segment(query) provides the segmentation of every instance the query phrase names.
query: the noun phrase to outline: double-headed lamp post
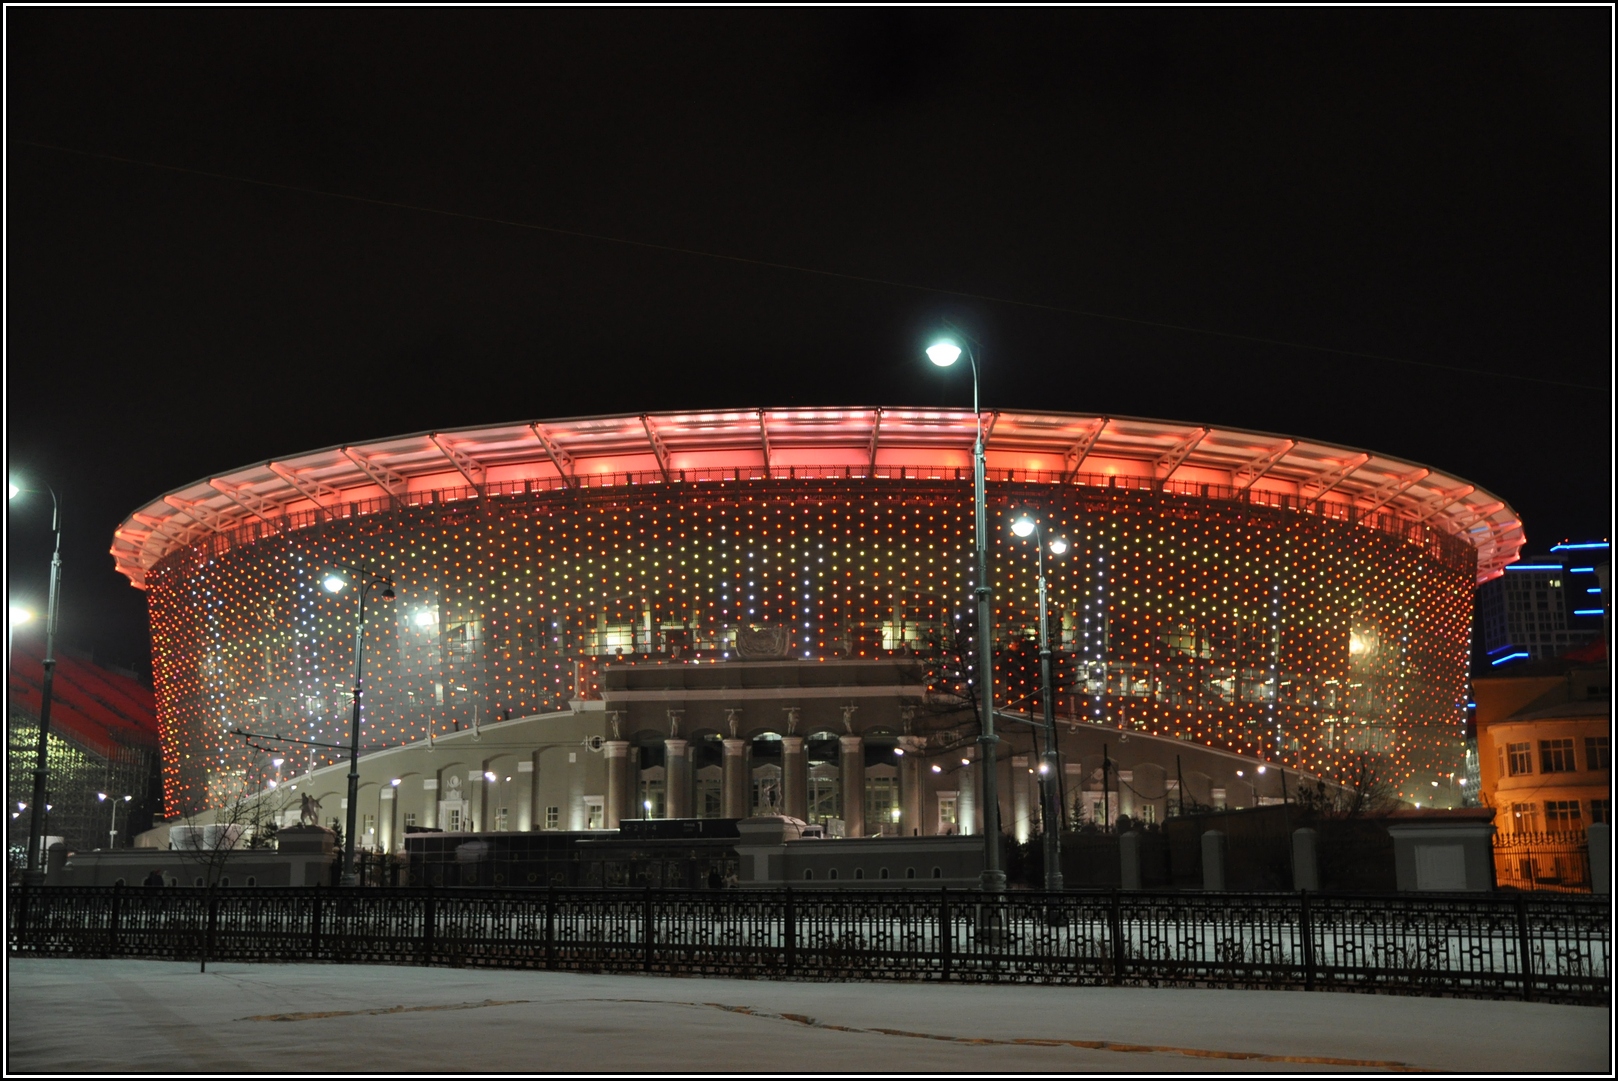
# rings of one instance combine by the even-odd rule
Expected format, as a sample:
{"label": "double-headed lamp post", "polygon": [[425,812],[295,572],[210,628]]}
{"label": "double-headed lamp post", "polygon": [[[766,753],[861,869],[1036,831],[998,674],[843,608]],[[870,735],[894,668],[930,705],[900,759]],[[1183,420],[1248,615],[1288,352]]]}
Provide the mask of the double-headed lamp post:
{"label": "double-headed lamp post", "polygon": [[[1039,521],[1025,512],[1012,523],[1011,530],[1019,538],[1033,537],[1038,557],[1038,620],[1041,700],[1046,742],[1039,771],[1043,843],[1045,888],[1050,891],[1063,890],[1059,841],[1060,815],[1057,799],[1059,761],[1057,754],[1051,667],[1052,657],[1048,633],[1047,598],[1044,558],[1047,545]],[[1059,556],[1068,550],[1068,542],[1057,536],[1047,543],[1051,554]]]}
{"label": "double-headed lamp post", "polygon": [[116,822],[119,804],[132,801],[132,795],[125,795],[120,798],[112,797],[105,793],[98,792],[98,801],[110,801],[112,809],[109,849],[115,849],[118,832]]}
{"label": "double-headed lamp post", "polygon": [[980,880],[983,891],[999,893],[1005,890],[1005,874],[1001,866],[996,744],[998,740],[994,728],[994,698],[991,590],[989,585],[986,514],[984,433],[979,403],[978,368],[971,338],[947,323],[952,335],[937,341],[926,350],[928,358],[939,367],[950,367],[965,353],[970,363],[973,379],[973,405],[976,428],[974,448],[974,504],[977,563],[976,584],[978,654],[977,674],[980,702],[980,742],[982,749],[983,811],[985,842],[985,866]]}
{"label": "double-headed lamp post", "polygon": [[[51,496],[53,503],[52,529],[54,536],[54,549],[51,561],[45,622],[45,647],[38,731],[34,771],[32,807],[25,879],[31,885],[44,884],[43,862],[44,814],[38,809],[45,808],[48,770],[48,736],[53,695],[54,657],[54,640],[57,628],[60,574],[61,570],[60,543],[61,536],[59,499],[53,489],[46,485],[45,489]],[[8,481],[8,500],[30,490]]]}
{"label": "double-headed lamp post", "polygon": [[[355,638],[355,678],[351,724],[350,769],[348,776],[346,827],[344,841],[344,864],[340,882],[341,886],[354,886],[359,883],[355,867],[355,836],[359,774],[357,765],[362,708],[363,682],[363,643],[366,601],[372,589],[379,585],[383,587],[381,598],[384,602],[391,601],[396,597],[389,578],[371,575],[363,586],[359,587],[359,607]],[[331,572],[322,581],[323,588],[334,594],[341,593],[351,582],[341,573]]]}

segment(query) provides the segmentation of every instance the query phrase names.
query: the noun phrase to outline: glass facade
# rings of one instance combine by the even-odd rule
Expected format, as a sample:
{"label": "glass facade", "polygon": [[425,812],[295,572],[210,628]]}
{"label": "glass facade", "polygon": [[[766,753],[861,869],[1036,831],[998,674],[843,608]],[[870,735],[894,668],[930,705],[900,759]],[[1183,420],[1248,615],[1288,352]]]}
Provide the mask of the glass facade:
{"label": "glass facade", "polygon": [[[594,697],[600,665],[653,657],[705,664],[734,661],[738,629],[775,629],[795,658],[934,655],[941,683],[973,681],[971,482],[947,480],[783,478],[544,491],[330,513],[302,528],[241,537],[215,536],[169,555],[146,572],[168,812],[214,803],[235,783],[259,784],[270,767],[233,729],[346,745],[352,705],[356,595],[320,587],[330,569],[344,565],[390,576],[397,600],[367,605],[363,747],[374,750]],[[1073,548],[1047,565],[1060,713],[1127,730],[1155,733],[1252,754],[1329,777],[1361,753],[1379,755],[1391,780],[1459,769],[1476,555],[1463,541],[1424,530],[1405,535],[1316,513],[1144,489],[998,482],[989,487],[998,702],[1025,709],[1037,687],[1034,553],[1006,529],[1011,511],[1032,506]],[[338,762],[343,752],[305,747],[287,769]],[[821,815],[838,799],[830,784],[815,787]]]}

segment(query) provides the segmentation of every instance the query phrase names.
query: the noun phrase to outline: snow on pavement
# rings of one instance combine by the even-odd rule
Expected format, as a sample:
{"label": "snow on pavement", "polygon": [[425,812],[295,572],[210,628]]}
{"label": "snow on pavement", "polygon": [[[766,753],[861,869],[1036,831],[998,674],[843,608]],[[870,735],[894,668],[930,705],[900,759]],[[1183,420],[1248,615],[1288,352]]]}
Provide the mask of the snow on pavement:
{"label": "snow on pavement", "polygon": [[1608,1009],[1518,1002],[1331,993],[884,983],[821,983],[377,966],[213,964],[204,975],[192,963],[22,958],[9,960],[7,1074],[90,1072],[423,1072],[512,1071],[613,1072],[1028,1072],[1345,1071],[1610,1072]]}

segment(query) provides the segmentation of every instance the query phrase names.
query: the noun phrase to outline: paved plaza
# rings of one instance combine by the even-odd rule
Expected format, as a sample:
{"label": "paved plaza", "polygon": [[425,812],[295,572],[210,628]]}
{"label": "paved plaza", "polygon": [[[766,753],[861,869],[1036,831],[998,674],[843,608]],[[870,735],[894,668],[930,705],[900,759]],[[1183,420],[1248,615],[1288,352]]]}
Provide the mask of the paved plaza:
{"label": "paved plaza", "polygon": [[537,1072],[1342,1072],[1430,1070],[1466,1073],[1610,1073],[1609,1009],[1518,1002],[1325,993],[1118,988],[785,982],[376,966],[214,964],[202,975],[195,964],[127,960],[12,959],[9,964],[7,1074],[100,1072],[231,1073],[532,1071]]}

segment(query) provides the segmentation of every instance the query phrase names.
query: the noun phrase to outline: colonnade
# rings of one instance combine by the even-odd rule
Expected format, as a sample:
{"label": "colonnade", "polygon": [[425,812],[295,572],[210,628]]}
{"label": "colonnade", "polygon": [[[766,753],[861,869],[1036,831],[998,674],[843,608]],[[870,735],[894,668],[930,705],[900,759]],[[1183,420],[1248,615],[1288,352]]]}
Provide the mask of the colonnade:
{"label": "colonnade", "polygon": [[[627,740],[608,740],[603,747],[607,765],[606,828],[615,828],[625,819],[641,817],[637,748]],[[860,734],[838,736],[842,815],[847,836],[857,837],[880,831],[880,824],[864,822],[867,776],[865,763],[866,741]],[[920,739],[910,736],[896,737],[899,798],[899,832],[904,835],[937,833],[936,825],[924,820],[923,764]],[[747,739],[729,738],[722,740],[720,818],[746,818],[752,813],[752,782]],[[664,739],[666,818],[695,818],[692,752],[691,742],[683,738]],[[779,810],[785,815],[807,821],[809,816],[809,763],[803,736],[784,736],[780,738],[782,779]],[[970,781],[962,770],[961,808],[970,811]]]}

